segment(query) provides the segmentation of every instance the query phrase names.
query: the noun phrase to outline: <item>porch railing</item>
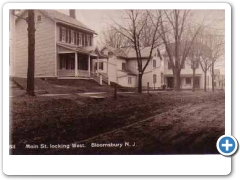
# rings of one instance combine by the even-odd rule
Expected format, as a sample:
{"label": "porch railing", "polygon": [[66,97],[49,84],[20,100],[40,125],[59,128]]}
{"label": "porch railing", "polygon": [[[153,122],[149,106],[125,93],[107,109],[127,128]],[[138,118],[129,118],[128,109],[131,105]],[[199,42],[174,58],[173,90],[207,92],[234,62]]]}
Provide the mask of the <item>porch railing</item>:
{"label": "porch railing", "polygon": [[[59,69],[58,72],[58,76],[61,77],[75,77],[75,69]],[[77,78],[78,77],[85,77],[83,78],[89,77],[89,71],[87,70],[78,70]]]}
{"label": "porch railing", "polygon": [[100,84],[100,78],[95,72],[91,72],[90,75],[93,80]]}
{"label": "porch railing", "polygon": [[89,71],[87,70],[78,70],[78,76],[81,77],[89,77]]}
{"label": "porch railing", "polygon": [[58,76],[61,77],[74,77],[75,75],[75,70],[73,69],[59,69],[58,72]]}

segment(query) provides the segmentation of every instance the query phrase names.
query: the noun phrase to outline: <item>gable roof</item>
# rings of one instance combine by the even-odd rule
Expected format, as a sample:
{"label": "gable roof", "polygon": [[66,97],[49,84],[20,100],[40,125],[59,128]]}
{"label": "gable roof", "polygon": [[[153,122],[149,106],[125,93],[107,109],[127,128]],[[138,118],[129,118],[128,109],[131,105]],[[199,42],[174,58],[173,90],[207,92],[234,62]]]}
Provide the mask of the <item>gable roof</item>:
{"label": "gable roof", "polygon": [[[115,56],[128,59],[132,59],[137,58],[136,53],[134,48],[114,48],[110,46],[105,46],[101,51],[101,52],[106,49],[107,49],[115,55]],[[141,50],[141,54],[142,58],[148,58],[149,56],[149,52],[150,54],[151,47],[146,47]]]}
{"label": "gable roof", "polygon": [[[68,25],[73,26],[80,29],[90,32],[94,34],[98,34],[95,31],[89,28],[81,22],[80,21],[69,16],[65,14],[59,12],[55,10],[47,10],[39,9],[40,13],[41,12],[56,22],[62,23]],[[22,11],[20,15],[18,16],[20,16],[27,10],[23,10],[25,11]],[[18,19],[17,17],[16,21]]]}

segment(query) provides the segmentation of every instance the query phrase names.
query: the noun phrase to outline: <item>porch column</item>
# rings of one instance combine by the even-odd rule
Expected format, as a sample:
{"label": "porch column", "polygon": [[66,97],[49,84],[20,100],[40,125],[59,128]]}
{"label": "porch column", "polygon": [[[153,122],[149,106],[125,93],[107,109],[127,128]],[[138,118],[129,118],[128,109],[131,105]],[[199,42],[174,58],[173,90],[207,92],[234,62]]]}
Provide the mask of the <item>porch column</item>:
{"label": "porch column", "polygon": [[97,55],[97,75],[99,75],[99,57]]}
{"label": "porch column", "polygon": [[109,58],[107,58],[107,75],[109,75]]}
{"label": "porch column", "polygon": [[78,59],[77,52],[75,52],[75,77],[79,76],[78,75]]}
{"label": "porch column", "polygon": [[107,73],[108,81],[108,85],[110,85],[109,71],[109,58],[107,58]]}
{"label": "porch column", "polygon": [[88,55],[88,68],[89,78],[91,76],[90,71],[90,64],[91,66],[90,61],[90,55]]}

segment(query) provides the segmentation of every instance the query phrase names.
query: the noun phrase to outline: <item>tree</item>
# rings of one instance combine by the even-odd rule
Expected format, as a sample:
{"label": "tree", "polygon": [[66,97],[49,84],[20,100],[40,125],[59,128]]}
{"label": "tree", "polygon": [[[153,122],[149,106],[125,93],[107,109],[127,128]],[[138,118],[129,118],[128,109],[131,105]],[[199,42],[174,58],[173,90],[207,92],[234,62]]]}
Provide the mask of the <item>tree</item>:
{"label": "tree", "polygon": [[[159,28],[160,26],[160,20],[161,16],[158,11],[135,10],[126,10],[121,14],[122,20],[123,21],[117,21],[112,19],[113,25],[111,25],[111,28],[115,30],[115,31],[125,37],[128,42],[129,46],[129,47],[134,48],[135,52],[136,52],[138,71],[138,93],[142,93],[142,79],[144,72],[150,61],[152,57],[152,53],[155,48],[159,46],[159,41],[161,33]],[[146,43],[146,35],[150,36],[152,38],[151,39],[147,45],[150,45],[150,49],[148,58],[147,59],[145,65],[143,62],[142,55],[142,51],[145,47]],[[148,29],[149,27],[149,32],[148,34],[145,32],[147,27]]]}
{"label": "tree", "polygon": [[35,29],[34,14],[34,10],[28,10],[28,17],[27,21],[28,25],[28,63],[27,80],[27,90],[26,90],[28,95],[32,96],[36,95],[34,93],[34,79],[35,61]]}
{"label": "tree", "polygon": [[200,44],[201,42],[202,47],[200,57],[200,62],[199,60],[200,66],[201,68],[204,73],[204,92],[208,91],[207,90],[206,88],[207,82],[207,73],[212,65],[211,57],[211,53],[212,53],[210,48],[208,46],[208,36],[204,30],[200,35],[199,42]]}
{"label": "tree", "polygon": [[[204,20],[196,27],[196,26],[192,24],[192,22],[190,10],[164,10],[162,15],[160,15],[160,19],[161,31],[164,32],[161,37],[163,41],[169,60],[170,64],[172,68],[174,80],[174,90],[179,91],[180,89],[181,83],[180,74],[186,59],[188,57],[190,49],[193,44],[195,39],[202,29],[202,27]],[[162,18],[165,17],[165,19]]]}
{"label": "tree", "polygon": [[101,33],[103,34],[104,42],[106,44],[109,46],[116,48],[120,48],[129,46],[128,45],[128,42],[126,38],[120,33],[118,32],[114,29],[107,29],[109,30],[105,30]]}
{"label": "tree", "polygon": [[195,77],[196,79],[195,74],[196,70],[199,66],[199,65],[201,58],[204,48],[204,45],[200,42],[198,38],[196,38],[195,42],[193,44],[190,49],[189,55],[186,62],[191,66],[193,72],[192,75],[193,82],[192,83],[192,91],[195,92]]}
{"label": "tree", "polygon": [[224,55],[224,47],[225,43],[224,40],[224,36],[222,35],[217,34],[216,30],[215,32],[214,30],[212,33],[208,35],[208,47],[209,47],[211,51],[210,58],[209,56],[211,63],[211,67],[212,85],[212,91],[214,92],[215,87],[214,80],[214,70],[215,64],[220,58],[220,57]]}

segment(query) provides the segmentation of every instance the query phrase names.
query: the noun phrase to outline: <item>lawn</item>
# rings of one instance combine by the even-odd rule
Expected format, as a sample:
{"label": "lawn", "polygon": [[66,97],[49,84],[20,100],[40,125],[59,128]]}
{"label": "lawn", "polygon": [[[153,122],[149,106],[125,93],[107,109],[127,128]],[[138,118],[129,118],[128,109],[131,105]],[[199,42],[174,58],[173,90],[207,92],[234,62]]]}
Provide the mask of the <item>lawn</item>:
{"label": "lawn", "polygon": [[[102,86],[98,84],[98,83],[91,79],[53,79],[35,78],[35,92],[37,95],[42,94],[70,94],[86,92],[107,92],[112,91],[113,88],[109,87],[108,85],[104,84]],[[27,87],[27,79],[25,78],[14,78],[13,80],[15,84],[21,88],[23,92],[22,94],[25,94],[24,90],[25,91]],[[12,96],[16,96],[20,93],[16,92],[16,89],[12,89]]]}
{"label": "lawn", "polygon": [[[225,99],[224,92],[209,93],[199,92],[162,92],[149,95],[145,94],[140,95],[136,94],[123,94],[119,95],[117,101],[110,96],[103,100],[96,100],[91,98],[75,95],[55,97],[30,97],[24,96],[11,98],[10,117],[11,144],[15,144],[16,148],[10,154],[159,154],[210,153],[217,153],[215,145],[217,138],[224,133],[224,115],[225,111],[224,100]],[[26,149],[25,144],[44,144],[48,145],[53,144],[71,144],[75,142],[83,143],[86,148],[68,149]],[[134,147],[118,148],[92,148],[88,146],[93,142],[134,142],[138,145]],[[183,149],[187,144],[188,148]]]}

